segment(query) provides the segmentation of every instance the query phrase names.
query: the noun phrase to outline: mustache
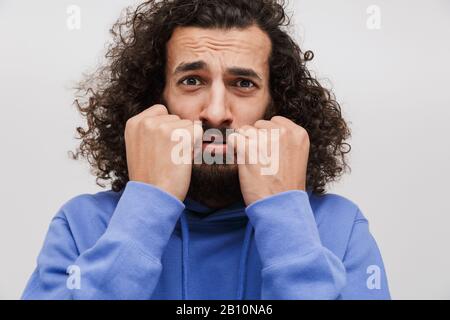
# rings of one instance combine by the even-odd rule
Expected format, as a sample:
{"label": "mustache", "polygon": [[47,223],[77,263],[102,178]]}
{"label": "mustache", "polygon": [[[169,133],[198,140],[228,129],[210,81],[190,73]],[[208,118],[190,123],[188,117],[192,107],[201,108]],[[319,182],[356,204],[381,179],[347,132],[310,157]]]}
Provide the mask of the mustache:
{"label": "mustache", "polygon": [[202,122],[203,136],[203,141],[206,142],[213,142],[215,141],[219,138],[222,143],[226,143],[227,139],[228,136],[236,131],[237,130],[228,126],[224,127],[224,126],[219,127],[211,126],[207,123]]}
{"label": "mustache", "polygon": [[205,132],[209,130],[214,130],[220,132],[220,134],[224,137],[228,134],[235,132],[236,130],[235,128],[227,127],[217,127],[211,126],[208,124],[204,122],[202,122],[202,126],[203,132]]}

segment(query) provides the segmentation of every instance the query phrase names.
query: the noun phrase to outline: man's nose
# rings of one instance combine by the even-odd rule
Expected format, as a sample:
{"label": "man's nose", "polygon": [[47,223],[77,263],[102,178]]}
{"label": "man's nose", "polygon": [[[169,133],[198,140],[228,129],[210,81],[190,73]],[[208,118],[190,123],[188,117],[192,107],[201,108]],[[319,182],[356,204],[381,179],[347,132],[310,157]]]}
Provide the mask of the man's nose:
{"label": "man's nose", "polygon": [[200,115],[200,120],[205,123],[206,123],[211,127],[218,128],[225,127],[229,127],[233,121],[233,117],[230,109],[227,104],[226,93],[226,89],[224,83],[217,83],[211,86],[211,90],[209,94],[209,98],[204,107]]}

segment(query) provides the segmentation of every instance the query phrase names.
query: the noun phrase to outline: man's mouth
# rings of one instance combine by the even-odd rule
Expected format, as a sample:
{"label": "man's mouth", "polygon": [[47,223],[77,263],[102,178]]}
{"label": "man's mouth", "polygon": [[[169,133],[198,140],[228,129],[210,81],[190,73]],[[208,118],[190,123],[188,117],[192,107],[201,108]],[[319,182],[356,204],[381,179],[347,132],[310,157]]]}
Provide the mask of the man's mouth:
{"label": "man's mouth", "polygon": [[211,136],[204,138],[202,147],[203,151],[207,151],[212,155],[214,155],[218,153],[221,154],[225,154],[227,150],[227,147],[226,140],[221,137]]}
{"label": "man's mouth", "polygon": [[206,144],[212,144],[219,145],[226,144],[226,141],[220,137],[212,136],[211,136],[203,139],[203,143]]}

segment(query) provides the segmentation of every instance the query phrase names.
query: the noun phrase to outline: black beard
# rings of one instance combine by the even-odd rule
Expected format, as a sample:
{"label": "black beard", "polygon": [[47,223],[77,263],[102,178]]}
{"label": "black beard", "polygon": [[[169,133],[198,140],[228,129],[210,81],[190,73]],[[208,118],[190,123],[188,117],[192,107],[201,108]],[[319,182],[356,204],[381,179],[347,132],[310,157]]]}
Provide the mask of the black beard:
{"label": "black beard", "polygon": [[194,164],[192,170],[191,181],[187,197],[212,209],[220,209],[228,206],[236,202],[243,200],[239,180],[238,168],[236,164],[211,164],[211,165],[203,163],[204,164]]}

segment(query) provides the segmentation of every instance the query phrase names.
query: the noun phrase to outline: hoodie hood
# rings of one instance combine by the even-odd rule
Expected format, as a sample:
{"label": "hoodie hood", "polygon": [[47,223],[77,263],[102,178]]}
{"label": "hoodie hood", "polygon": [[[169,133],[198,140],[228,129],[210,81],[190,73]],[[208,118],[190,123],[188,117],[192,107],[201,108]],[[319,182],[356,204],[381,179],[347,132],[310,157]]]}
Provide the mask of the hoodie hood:
{"label": "hoodie hood", "polygon": [[[234,203],[231,205],[224,208],[218,209],[213,209],[206,206],[200,203],[189,198],[187,198],[183,203],[185,204],[186,212],[187,217],[190,223],[208,223],[219,223],[228,221],[233,220],[241,220],[247,218],[245,212],[245,204],[242,200]],[[204,217],[200,217],[197,213],[203,215],[208,214]]]}
{"label": "hoodie hood", "polygon": [[[206,206],[200,203],[189,198],[186,198],[183,202],[186,208],[185,213],[190,224],[191,223],[196,223],[200,224],[205,223],[207,224],[212,223],[217,223],[226,222],[234,220],[243,220],[248,219],[247,215],[245,211],[246,206],[243,200],[238,201],[227,207],[220,209],[213,209]],[[196,213],[205,214],[209,214],[205,217],[199,217]],[[309,197],[311,197],[312,191],[313,190],[309,189],[307,191]]]}

